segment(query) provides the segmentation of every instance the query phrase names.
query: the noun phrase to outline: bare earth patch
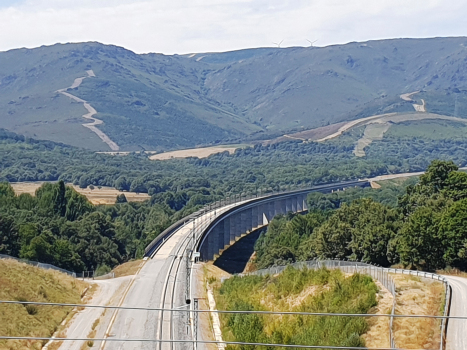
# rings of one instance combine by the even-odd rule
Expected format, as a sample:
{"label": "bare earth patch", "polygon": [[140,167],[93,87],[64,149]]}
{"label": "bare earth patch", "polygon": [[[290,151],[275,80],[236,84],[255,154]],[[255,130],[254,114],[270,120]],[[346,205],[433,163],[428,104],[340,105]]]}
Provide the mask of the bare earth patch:
{"label": "bare earth patch", "polygon": [[[96,205],[107,204],[115,204],[117,195],[124,194],[129,202],[141,202],[150,198],[149,194],[143,193],[127,192],[123,192],[111,187],[101,187],[100,189],[96,187],[92,190],[88,188],[83,189],[78,186],[70,184],[66,185],[73,187],[77,192],[86,196],[91,203]],[[24,193],[28,193],[35,196],[35,192],[44,182],[18,182],[16,183],[10,183],[17,195]]]}
{"label": "bare earth patch", "polygon": [[227,151],[231,154],[233,154],[237,148],[241,147],[217,146],[219,147],[213,147],[197,148],[182,150],[161,153],[150,156],[149,159],[154,160],[166,160],[176,158],[186,158],[190,157],[205,158],[211,155]]}
{"label": "bare earth patch", "polygon": [[265,141],[261,144],[266,145],[275,144],[277,143],[289,141],[296,139],[304,141],[311,141],[318,140],[325,137],[330,135],[338,131],[340,127],[341,127],[347,123],[344,122],[317,128],[312,129],[303,131],[296,133],[286,135],[270,140]]}
{"label": "bare earth patch", "polygon": [[[411,315],[440,315],[442,306],[444,299],[444,285],[440,282],[415,276],[399,275],[393,275],[396,285],[396,314]],[[440,342],[440,321],[435,319],[411,318],[394,318],[394,334],[396,343],[398,347],[406,349],[434,349],[439,348]]]}

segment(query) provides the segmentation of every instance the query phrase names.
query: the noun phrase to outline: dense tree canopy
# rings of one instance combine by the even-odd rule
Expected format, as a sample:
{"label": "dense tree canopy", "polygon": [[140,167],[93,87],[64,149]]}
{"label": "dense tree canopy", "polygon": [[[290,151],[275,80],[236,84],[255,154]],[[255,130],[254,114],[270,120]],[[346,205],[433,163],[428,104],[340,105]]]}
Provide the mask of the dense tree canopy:
{"label": "dense tree canopy", "polygon": [[[467,268],[467,174],[460,172],[453,162],[436,160],[431,163],[426,172],[415,185],[409,185],[399,197],[397,205],[393,207],[378,202],[370,198],[362,198],[369,195],[369,190],[354,189],[346,193],[322,194],[311,194],[308,199],[311,212],[302,217],[296,216],[292,218],[278,217],[272,221],[267,232],[260,237],[255,248],[257,253],[256,262],[259,267],[263,267],[312,258],[333,258],[363,261],[386,266],[399,263],[412,268],[431,270],[449,267]],[[326,218],[312,228],[306,223],[317,217]],[[383,188],[379,190],[373,190],[372,197],[378,199],[381,193],[392,193]],[[361,199],[355,199],[360,194]]]}
{"label": "dense tree canopy", "polygon": [[93,270],[103,266],[112,267],[122,262],[142,255],[145,246],[162,231],[171,224],[175,212],[166,205],[144,203],[140,204],[126,203],[111,206],[95,207],[84,197],[60,181],[56,184],[46,183],[36,191],[36,196],[25,194],[16,197],[9,183],[0,183],[0,253],[52,264],[72,271]]}

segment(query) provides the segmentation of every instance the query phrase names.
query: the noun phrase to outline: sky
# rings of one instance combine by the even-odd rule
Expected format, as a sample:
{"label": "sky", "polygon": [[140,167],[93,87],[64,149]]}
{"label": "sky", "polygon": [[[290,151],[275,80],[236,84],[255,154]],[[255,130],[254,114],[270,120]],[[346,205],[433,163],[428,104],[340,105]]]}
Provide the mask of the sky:
{"label": "sky", "polygon": [[393,38],[451,36],[467,36],[467,1],[461,0],[145,0],[0,0],[0,51],[23,47],[30,48],[58,43],[95,41],[121,46],[138,53],[154,52],[168,54],[179,54],[199,52],[217,52],[256,47],[273,47],[280,43],[281,47],[300,46],[310,46],[308,40],[314,42],[314,47],[358,41]]}

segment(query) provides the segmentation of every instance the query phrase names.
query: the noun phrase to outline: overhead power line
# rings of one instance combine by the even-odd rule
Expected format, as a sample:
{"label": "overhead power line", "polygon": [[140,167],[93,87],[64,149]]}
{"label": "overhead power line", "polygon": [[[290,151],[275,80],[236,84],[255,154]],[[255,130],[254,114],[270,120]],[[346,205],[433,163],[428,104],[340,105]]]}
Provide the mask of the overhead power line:
{"label": "overhead power line", "polygon": [[388,314],[360,314],[338,313],[324,313],[302,312],[274,311],[261,311],[227,310],[216,310],[216,311],[197,309],[199,310],[184,310],[179,308],[188,306],[186,304],[179,307],[171,309],[167,308],[151,308],[135,307],[113,306],[90,305],[84,304],[53,303],[41,302],[11,301],[0,301],[0,304],[14,304],[31,305],[54,306],[92,308],[114,309],[129,310],[151,311],[182,312],[205,313],[239,314],[258,314],[281,315],[313,316],[327,316],[356,317],[370,317],[419,318],[450,319],[467,319],[467,316],[446,316],[424,315],[410,315]]}

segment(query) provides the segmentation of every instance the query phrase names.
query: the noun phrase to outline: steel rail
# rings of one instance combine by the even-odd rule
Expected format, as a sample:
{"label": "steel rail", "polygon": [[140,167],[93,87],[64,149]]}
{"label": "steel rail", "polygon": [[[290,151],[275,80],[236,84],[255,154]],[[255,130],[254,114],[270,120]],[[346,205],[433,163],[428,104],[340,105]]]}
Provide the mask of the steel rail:
{"label": "steel rail", "polygon": [[[163,337],[163,329],[164,317],[165,311],[170,311],[169,324],[169,335],[172,340],[173,336],[173,324],[172,326],[173,319],[172,319],[174,308],[173,310],[176,280],[179,268],[183,259],[183,254],[180,258],[180,251],[184,252],[183,248],[187,246],[191,237],[188,233],[179,244],[175,256],[172,260],[168,271],[162,296],[162,305],[166,305],[167,292],[169,288],[169,280],[173,272],[173,268],[178,257],[179,262],[174,276],[172,295],[170,299],[171,309],[160,308],[159,327],[159,337]],[[175,232],[183,228],[186,225],[181,225]],[[159,343],[159,350],[163,349],[162,348],[162,343]],[[173,349],[173,342],[171,345],[171,349]]]}

